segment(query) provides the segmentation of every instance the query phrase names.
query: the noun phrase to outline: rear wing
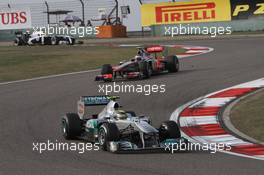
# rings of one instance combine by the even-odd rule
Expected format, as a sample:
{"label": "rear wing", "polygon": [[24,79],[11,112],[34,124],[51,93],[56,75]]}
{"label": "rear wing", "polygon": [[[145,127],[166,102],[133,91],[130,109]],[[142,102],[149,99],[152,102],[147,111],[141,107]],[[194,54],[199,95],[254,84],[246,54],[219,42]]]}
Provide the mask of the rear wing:
{"label": "rear wing", "polygon": [[80,101],[84,103],[85,106],[93,106],[106,105],[112,100],[114,101],[120,97],[117,96],[81,96],[80,99]]}
{"label": "rear wing", "polygon": [[78,114],[81,119],[83,119],[85,111],[85,107],[88,106],[98,106],[107,105],[110,101],[114,101],[120,98],[117,96],[81,96],[80,99],[77,104]]}
{"label": "rear wing", "polygon": [[145,48],[146,51],[150,53],[156,53],[163,52],[164,51],[164,47],[162,46],[157,46],[159,45],[155,46],[150,46]]}

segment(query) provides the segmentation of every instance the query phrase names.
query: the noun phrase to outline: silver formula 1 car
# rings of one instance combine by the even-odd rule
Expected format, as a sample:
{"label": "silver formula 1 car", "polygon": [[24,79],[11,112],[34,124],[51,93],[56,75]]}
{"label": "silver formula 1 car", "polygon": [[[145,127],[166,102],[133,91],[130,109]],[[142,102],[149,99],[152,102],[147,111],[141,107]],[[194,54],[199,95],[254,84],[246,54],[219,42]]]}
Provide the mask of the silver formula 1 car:
{"label": "silver formula 1 car", "polygon": [[[120,105],[115,100],[119,97],[109,96],[82,96],[78,102],[78,114],[72,113],[65,114],[62,119],[62,128],[64,139],[84,139],[90,142],[98,143],[102,150],[119,153],[121,152],[134,151],[166,151],[164,147],[168,147],[168,144],[173,145],[181,143],[187,143],[188,141],[182,137],[179,129],[177,125],[174,121],[165,121],[157,129],[152,126],[150,118],[143,116],[138,116],[132,111],[125,111],[120,109]],[[100,113],[92,116],[85,116],[85,106],[97,106],[99,105],[106,105]]]}

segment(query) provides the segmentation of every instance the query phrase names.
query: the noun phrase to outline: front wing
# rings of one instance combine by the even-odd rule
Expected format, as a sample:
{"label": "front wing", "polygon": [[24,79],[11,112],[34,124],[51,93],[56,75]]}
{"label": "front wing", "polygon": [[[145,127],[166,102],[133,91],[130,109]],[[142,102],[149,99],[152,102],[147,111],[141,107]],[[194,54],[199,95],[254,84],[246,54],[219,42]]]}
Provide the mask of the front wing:
{"label": "front wing", "polygon": [[144,153],[169,153],[173,151],[171,150],[175,150],[172,152],[176,152],[187,151],[183,149],[182,148],[182,147],[184,143],[187,148],[188,140],[182,137],[183,138],[173,139],[168,139],[162,142],[158,145],[154,145],[151,147],[139,148],[134,144],[130,142],[126,141],[109,142],[108,147],[108,151],[115,153]]}

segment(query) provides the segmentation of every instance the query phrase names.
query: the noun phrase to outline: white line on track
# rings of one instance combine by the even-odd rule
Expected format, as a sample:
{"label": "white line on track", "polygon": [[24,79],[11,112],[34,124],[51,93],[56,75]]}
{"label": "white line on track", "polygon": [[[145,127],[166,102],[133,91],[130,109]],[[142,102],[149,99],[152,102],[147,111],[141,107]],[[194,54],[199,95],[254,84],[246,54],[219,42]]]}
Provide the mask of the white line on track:
{"label": "white line on track", "polygon": [[0,85],[8,85],[18,83],[27,82],[31,81],[42,80],[52,78],[61,77],[65,76],[74,75],[88,73],[99,71],[99,69],[94,69],[96,70],[81,71],[77,72],[73,72],[69,73],[61,74],[46,76],[39,77],[30,79],[19,80],[15,81],[6,82],[0,83]]}

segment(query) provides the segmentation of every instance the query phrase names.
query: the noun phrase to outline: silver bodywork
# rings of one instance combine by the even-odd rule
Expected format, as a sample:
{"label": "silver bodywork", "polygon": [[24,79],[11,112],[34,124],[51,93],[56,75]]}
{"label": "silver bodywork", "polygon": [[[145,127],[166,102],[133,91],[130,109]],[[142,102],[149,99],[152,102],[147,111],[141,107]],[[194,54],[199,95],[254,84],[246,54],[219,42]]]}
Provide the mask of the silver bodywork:
{"label": "silver bodywork", "polygon": [[[123,119],[119,119],[116,117],[116,113],[119,109],[120,105],[115,101],[111,100],[98,115],[98,118],[96,119],[98,123],[104,123],[106,122],[115,123],[122,136],[128,136],[133,133],[139,133],[140,141],[140,149],[144,149],[150,146],[145,146],[150,142],[146,140],[146,137],[151,138],[152,147],[155,148],[160,146],[158,139],[158,135],[159,131],[150,124],[150,120],[148,117],[142,116],[132,116],[131,113],[126,113],[127,117],[127,118]],[[109,150],[113,152],[117,150],[133,150],[138,149],[137,145],[129,141],[129,139],[121,139],[120,141],[116,142],[110,142],[109,145]],[[94,128],[92,124],[91,124],[93,120],[88,120],[85,126],[86,126],[86,130],[88,130]],[[99,136],[96,133],[97,137]]]}
{"label": "silver bodywork", "polygon": [[[104,150],[108,150],[112,152],[141,151],[157,150],[166,151],[168,144],[172,145],[177,144],[181,141],[187,141],[182,138],[172,138],[165,136],[164,138],[164,130],[161,126],[159,130],[152,126],[149,118],[145,116],[138,116],[132,111],[126,111],[120,110],[120,105],[114,100],[120,98],[116,96],[82,96],[78,102],[78,112],[77,114],[80,119],[81,131],[80,135],[77,136],[90,142],[98,142],[102,146]],[[103,109],[98,115],[86,116],[84,115],[86,106],[100,106],[105,105]],[[67,133],[66,128],[63,133]]]}
{"label": "silver bodywork", "polygon": [[129,115],[131,114],[126,114],[128,115],[127,119],[123,120],[116,119],[114,116],[116,111],[115,107],[120,105],[118,103],[114,101],[110,101],[107,105],[98,116],[98,119],[101,120],[106,119],[104,120],[109,120],[109,122],[112,122],[116,124],[119,129],[120,130],[124,130],[127,128],[133,128],[133,130],[141,132],[148,134],[153,133],[158,133],[158,130],[149,124],[149,118],[147,117],[136,117]]}

